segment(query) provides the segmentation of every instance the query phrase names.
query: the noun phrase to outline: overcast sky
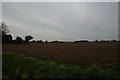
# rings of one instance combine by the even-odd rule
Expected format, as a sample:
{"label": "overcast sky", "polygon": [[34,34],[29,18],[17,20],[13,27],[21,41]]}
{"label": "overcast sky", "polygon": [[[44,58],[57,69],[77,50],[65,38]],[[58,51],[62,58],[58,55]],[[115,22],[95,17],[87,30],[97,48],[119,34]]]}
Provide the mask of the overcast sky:
{"label": "overcast sky", "polygon": [[35,38],[33,39],[48,40],[79,40],[83,39],[94,40],[98,39],[96,40],[110,39],[110,40],[114,39],[118,39],[118,3],[116,2],[3,2],[2,5],[2,16],[3,22],[5,22],[9,27],[9,29],[14,38],[18,36],[21,36],[22,38],[27,35],[31,35]]}

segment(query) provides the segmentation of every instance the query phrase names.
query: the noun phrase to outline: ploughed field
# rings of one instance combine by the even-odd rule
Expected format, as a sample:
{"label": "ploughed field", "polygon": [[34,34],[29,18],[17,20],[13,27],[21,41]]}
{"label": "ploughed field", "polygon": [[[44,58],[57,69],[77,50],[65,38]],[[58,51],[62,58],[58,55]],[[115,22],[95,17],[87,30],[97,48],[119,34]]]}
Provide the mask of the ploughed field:
{"label": "ploughed field", "polygon": [[79,66],[83,66],[96,65],[101,67],[115,69],[117,70],[120,66],[119,54],[118,43],[31,43],[27,44],[11,44],[3,45],[3,52],[11,52],[19,54],[24,54],[28,56],[32,56],[37,57],[44,60],[45,59],[55,61],[61,63],[74,64]]}

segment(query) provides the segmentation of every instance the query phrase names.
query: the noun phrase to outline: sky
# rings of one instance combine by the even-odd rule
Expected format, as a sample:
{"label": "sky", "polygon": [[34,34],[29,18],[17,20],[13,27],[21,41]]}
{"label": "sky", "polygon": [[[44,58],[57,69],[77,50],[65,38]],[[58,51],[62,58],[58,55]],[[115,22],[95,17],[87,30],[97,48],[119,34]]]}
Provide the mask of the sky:
{"label": "sky", "polygon": [[56,40],[63,40],[67,41],[80,40],[109,40],[118,39],[118,3],[116,2],[3,2],[2,5],[2,21],[7,24],[10,32],[13,36],[14,38],[18,36],[22,37],[23,38],[28,35],[29,35],[33,36],[35,40],[49,40],[47,41]]}
{"label": "sky", "polygon": [[3,2],[119,2],[119,0],[0,0]]}

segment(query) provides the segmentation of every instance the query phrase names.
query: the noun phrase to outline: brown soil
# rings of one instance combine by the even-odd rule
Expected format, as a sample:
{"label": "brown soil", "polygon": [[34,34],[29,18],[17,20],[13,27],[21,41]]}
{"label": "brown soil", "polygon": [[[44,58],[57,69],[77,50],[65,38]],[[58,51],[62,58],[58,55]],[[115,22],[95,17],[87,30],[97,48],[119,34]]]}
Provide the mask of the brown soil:
{"label": "brown soil", "polygon": [[101,67],[104,67],[118,69],[120,67],[119,56],[118,43],[31,43],[29,44],[14,44],[4,45],[3,47],[3,51],[8,51],[12,52],[17,53],[28,55],[38,57],[42,59],[47,59],[55,61],[62,63],[74,64],[82,66],[81,65],[85,66],[83,65],[97,65]]}

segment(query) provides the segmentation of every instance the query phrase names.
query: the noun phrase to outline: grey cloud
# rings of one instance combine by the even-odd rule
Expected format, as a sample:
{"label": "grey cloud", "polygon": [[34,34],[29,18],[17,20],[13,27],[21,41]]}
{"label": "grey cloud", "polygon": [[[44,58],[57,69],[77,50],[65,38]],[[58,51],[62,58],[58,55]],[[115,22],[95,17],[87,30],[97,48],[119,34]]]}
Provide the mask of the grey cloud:
{"label": "grey cloud", "polygon": [[118,37],[118,6],[117,2],[107,2],[103,3],[97,2],[61,2],[57,3],[53,2],[46,2],[48,3],[43,2],[39,2],[37,3],[33,2],[29,3],[25,2],[4,2],[2,8],[3,6],[3,21],[7,24],[9,25],[10,30],[14,37],[15,36],[19,35],[23,37],[23,36],[31,34],[32,35],[36,38],[34,39],[53,40],[71,40],[86,39],[90,40],[101,39],[117,39]]}

